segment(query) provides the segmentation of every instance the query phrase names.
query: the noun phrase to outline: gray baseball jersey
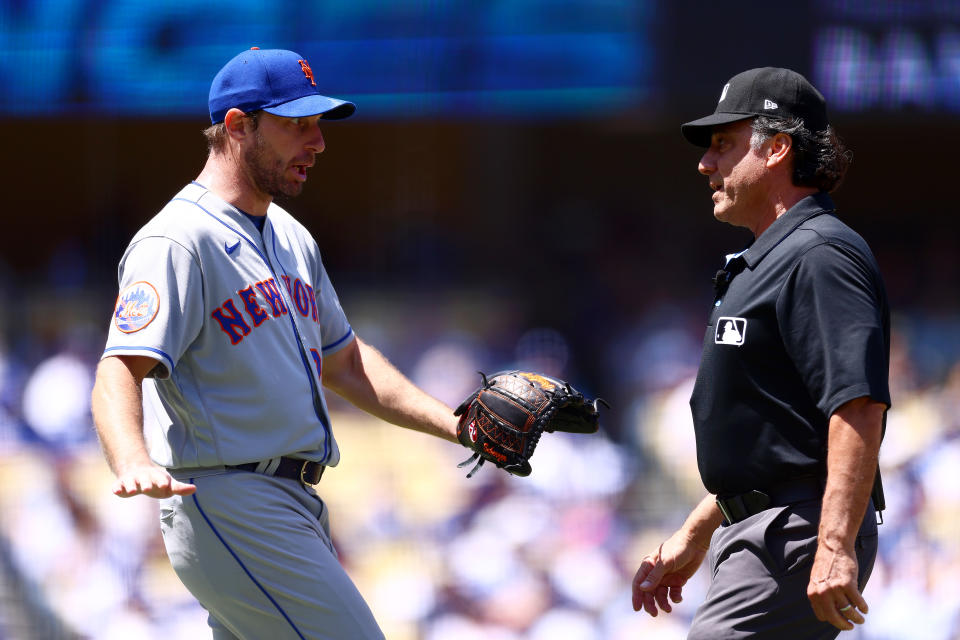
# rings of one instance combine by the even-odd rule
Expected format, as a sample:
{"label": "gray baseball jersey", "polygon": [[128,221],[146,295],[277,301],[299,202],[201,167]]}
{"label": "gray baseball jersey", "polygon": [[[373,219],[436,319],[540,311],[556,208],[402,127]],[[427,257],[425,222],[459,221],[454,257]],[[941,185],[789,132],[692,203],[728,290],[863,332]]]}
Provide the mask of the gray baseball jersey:
{"label": "gray baseball jersey", "polygon": [[306,229],[282,208],[271,203],[262,235],[245,215],[197,183],[189,184],[134,236],[119,265],[120,290],[104,355],[142,355],[156,359],[158,364],[144,385],[145,434],[152,460],[170,469],[233,465],[293,454],[331,466],[340,460],[321,387],[322,357],[348,344],[354,336],[321,260],[318,246]]}
{"label": "gray baseball jersey", "polygon": [[195,182],[186,187],[134,236],[119,266],[120,290],[104,355],[146,355],[158,362],[144,385],[144,427],[151,458],[178,479],[196,485],[195,494],[161,499],[161,531],[173,569],[207,611],[215,640],[384,638],[370,610],[338,561],[331,541],[326,506],[312,487],[291,479],[227,467],[256,461],[264,471],[285,455],[333,465],[340,459],[321,389],[322,357],[352,342],[353,334],[323,266],[317,245],[305,228],[280,207],[270,204],[261,235],[250,218]]}

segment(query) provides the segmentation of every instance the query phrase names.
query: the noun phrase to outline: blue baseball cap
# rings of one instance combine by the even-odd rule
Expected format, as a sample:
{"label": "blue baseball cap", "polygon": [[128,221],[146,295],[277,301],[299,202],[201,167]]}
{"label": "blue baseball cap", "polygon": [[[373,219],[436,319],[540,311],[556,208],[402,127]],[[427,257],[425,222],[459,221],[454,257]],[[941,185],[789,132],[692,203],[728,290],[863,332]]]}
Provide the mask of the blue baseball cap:
{"label": "blue baseball cap", "polygon": [[283,117],[302,117],[318,115],[330,120],[348,118],[356,109],[354,103],[321,95],[318,91],[312,70],[304,57],[289,50],[269,49],[263,50],[253,47],[230,60],[215,76],[210,89],[208,105],[211,123],[216,124],[224,121],[227,110],[237,108],[247,113],[260,110]]}

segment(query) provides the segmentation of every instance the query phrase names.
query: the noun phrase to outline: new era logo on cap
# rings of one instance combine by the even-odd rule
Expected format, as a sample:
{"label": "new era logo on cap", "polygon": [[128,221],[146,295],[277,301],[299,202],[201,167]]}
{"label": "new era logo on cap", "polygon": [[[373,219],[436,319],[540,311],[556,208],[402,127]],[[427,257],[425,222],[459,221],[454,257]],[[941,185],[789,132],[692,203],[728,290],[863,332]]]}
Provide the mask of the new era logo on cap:
{"label": "new era logo on cap", "polygon": [[825,100],[818,90],[800,74],[789,69],[764,67],[749,70],[733,76],[724,86],[713,114],[684,124],[681,128],[683,135],[692,143],[702,147],[709,147],[713,127],[761,115],[778,118],[794,118],[803,121],[805,127],[811,131],[818,132],[825,130],[829,124],[827,116]]}

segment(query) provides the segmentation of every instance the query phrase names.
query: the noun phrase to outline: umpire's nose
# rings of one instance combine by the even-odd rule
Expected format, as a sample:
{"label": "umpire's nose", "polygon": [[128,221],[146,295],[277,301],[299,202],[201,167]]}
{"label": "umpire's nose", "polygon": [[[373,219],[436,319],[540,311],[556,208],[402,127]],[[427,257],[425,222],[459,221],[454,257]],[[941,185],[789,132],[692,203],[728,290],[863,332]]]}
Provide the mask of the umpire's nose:
{"label": "umpire's nose", "polygon": [[712,148],[709,148],[702,156],[698,164],[698,171],[702,174],[708,176],[715,172],[717,169],[714,152]]}

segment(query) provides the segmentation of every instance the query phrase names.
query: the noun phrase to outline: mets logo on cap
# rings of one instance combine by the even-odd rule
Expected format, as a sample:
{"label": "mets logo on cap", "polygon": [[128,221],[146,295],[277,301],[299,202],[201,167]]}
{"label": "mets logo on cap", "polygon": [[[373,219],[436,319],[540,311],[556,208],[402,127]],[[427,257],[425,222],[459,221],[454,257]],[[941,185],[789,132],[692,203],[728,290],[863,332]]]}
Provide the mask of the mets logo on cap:
{"label": "mets logo on cap", "polygon": [[116,326],[121,332],[130,333],[138,331],[150,324],[157,314],[159,307],[159,297],[156,290],[149,282],[140,281],[132,284],[122,291],[118,297],[114,313],[114,321]]}

